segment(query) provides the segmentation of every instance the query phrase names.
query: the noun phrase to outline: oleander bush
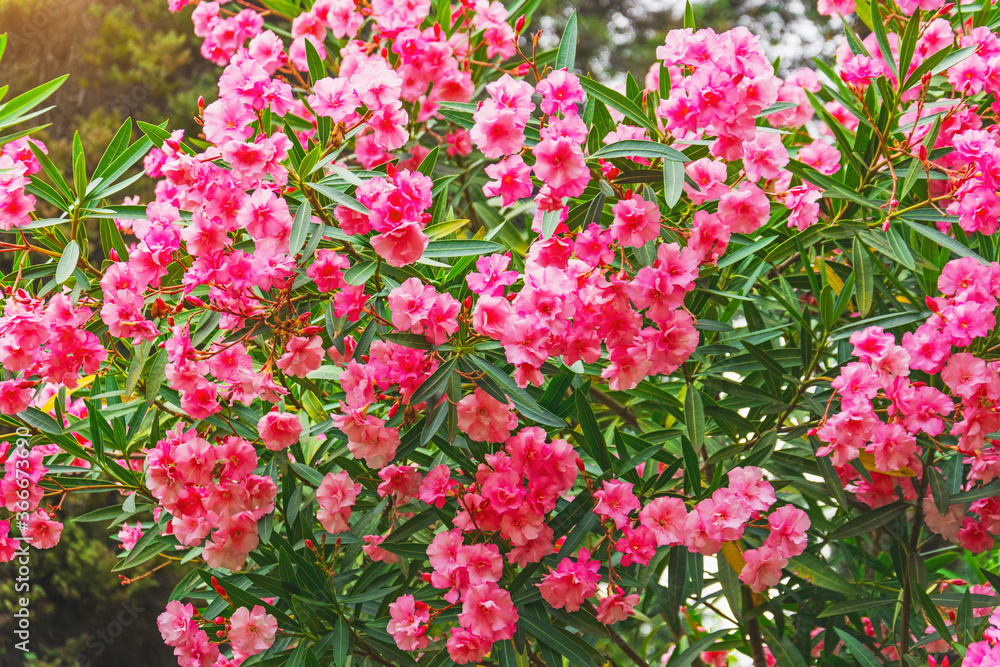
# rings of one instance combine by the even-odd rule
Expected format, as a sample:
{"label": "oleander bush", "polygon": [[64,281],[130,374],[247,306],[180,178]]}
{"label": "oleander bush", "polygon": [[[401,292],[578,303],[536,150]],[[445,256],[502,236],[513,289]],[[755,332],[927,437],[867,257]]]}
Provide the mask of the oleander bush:
{"label": "oleander bush", "polygon": [[[1000,10],[987,3],[820,1],[820,12],[849,17],[835,62],[780,75],[749,30],[697,30],[689,7],[684,29],[669,32],[644,80],[612,87],[576,71],[577,21],[571,17],[555,51],[543,51],[530,27],[538,1],[265,0],[264,4],[199,2],[192,14],[203,57],[219,67],[217,100],[195,110],[201,133],[128,120],[91,169],[78,134],[65,172],[52,162],[30,126],[61,78],[0,105],[0,250],[9,259],[0,322],[0,419],[5,425],[0,561],[58,544],[64,522],[100,522],[123,547],[115,568],[128,582],[178,562],[187,572],[157,622],[179,665],[545,665],[999,666],[997,537],[1000,524],[1000,344],[995,333],[1000,283],[1000,129]],[[74,517],[62,510],[68,496],[118,491],[121,503]],[[156,193],[148,203],[125,196],[142,182]]]}

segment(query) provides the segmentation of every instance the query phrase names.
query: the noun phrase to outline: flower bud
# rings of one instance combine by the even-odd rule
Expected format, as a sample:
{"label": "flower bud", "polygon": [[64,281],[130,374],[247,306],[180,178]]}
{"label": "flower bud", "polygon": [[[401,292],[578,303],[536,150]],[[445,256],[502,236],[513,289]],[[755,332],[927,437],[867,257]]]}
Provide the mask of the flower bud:
{"label": "flower bud", "polygon": [[516,21],[514,26],[515,34],[518,35],[521,33],[525,26],[526,21],[526,17],[523,13]]}

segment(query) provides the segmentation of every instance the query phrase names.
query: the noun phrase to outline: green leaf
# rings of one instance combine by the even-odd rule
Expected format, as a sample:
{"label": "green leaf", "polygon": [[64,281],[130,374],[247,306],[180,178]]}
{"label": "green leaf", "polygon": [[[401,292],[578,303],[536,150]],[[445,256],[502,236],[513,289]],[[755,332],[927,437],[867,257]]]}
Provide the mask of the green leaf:
{"label": "green leaf", "polygon": [[654,159],[660,158],[681,163],[686,162],[690,159],[683,153],[669,146],[653,141],[641,139],[631,139],[615,142],[602,148],[589,157],[594,158],[601,158],[606,159],[619,158],[642,157]]}
{"label": "green leaf", "polygon": [[541,232],[541,240],[548,240],[553,234],[558,227],[561,215],[561,210],[549,210],[544,213],[542,217]]}
{"label": "green leaf", "polygon": [[668,160],[664,160],[663,165],[664,199],[667,208],[673,208],[679,200],[683,191],[684,178],[685,174],[683,163],[679,161]]}
{"label": "green leaf", "polygon": [[559,46],[554,67],[557,70],[565,69],[572,73],[575,64],[578,36],[578,23],[576,11],[574,11],[569,18],[563,33]]}
{"label": "green leaf", "polygon": [[368,279],[373,276],[378,265],[376,261],[368,260],[356,264],[346,271],[344,275],[345,281],[351,285],[362,285],[366,283]]}
{"label": "green leaf", "polygon": [[37,146],[33,142],[29,142],[29,147],[44,172],[49,178],[62,197],[64,197],[66,203],[73,201],[74,197],[63,177],[47,155]]}
{"label": "green leaf", "polygon": [[915,262],[911,252],[898,232],[890,226],[887,232],[891,249],[895,258],[902,264],[912,271],[916,268]]}
{"label": "green leaf", "polygon": [[799,556],[789,559],[788,570],[794,573],[799,577],[815,585],[825,589],[851,596],[858,596],[862,591],[837,573],[828,565],[818,558],[804,552]]}
{"label": "green leaf", "polygon": [[728,633],[726,630],[720,630],[711,633],[703,637],[692,643],[688,649],[667,663],[667,667],[689,667],[701,653],[705,651],[714,643],[717,638]]}
{"label": "green leaf", "polygon": [[453,373],[457,365],[458,361],[458,357],[453,357],[439,366],[432,375],[425,380],[416,390],[411,397],[409,401],[410,405],[416,405],[444,392],[445,388]]}
{"label": "green leaf", "polygon": [[72,160],[74,184],[75,189],[80,201],[83,201],[87,183],[86,165],[84,152],[81,139],[78,130],[74,135],[72,142]]}
{"label": "green leaf", "polygon": [[687,0],[685,8],[684,17],[684,28],[688,28],[692,30],[696,29],[693,7],[690,1],[691,0]]}
{"label": "green leaf", "polygon": [[723,268],[738,262],[764,248],[771,244],[778,236],[772,236],[757,241],[749,245],[743,247],[719,260],[717,266]]}
{"label": "green leaf", "polygon": [[435,259],[486,255],[504,251],[504,246],[495,242],[478,240],[466,240],[448,240],[430,241],[422,256]]}
{"label": "green leaf", "polygon": [[783,635],[779,635],[770,627],[766,625],[761,625],[760,628],[764,639],[777,661],[777,665],[784,667],[808,667],[808,664],[794,644]]}
{"label": "green leaf", "polygon": [[904,512],[907,506],[902,500],[871,510],[847,522],[829,535],[828,539],[834,540],[845,539],[866,534],[886,524]]}
{"label": "green leaf", "polygon": [[946,481],[940,472],[935,467],[928,467],[927,472],[929,476],[929,484],[936,509],[940,515],[944,516],[949,510],[951,503],[951,496]]}
{"label": "green leaf", "polygon": [[587,394],[585,390],[576,390],[574,394],[578,418],[584,438],[589,446],[592,455],[603,471],[612,470],[612,463],[605,439],[601,433]]}
{"label": "green leaf", "polygon": [[292,226],[289,239],[289,256],[296,256],[305,242],[309,232],[311,217],[311,207],[309,201],[303,201],[298,208]]}
{"label": "green leaf", "polygon": [[931,626],[939,633],[941,637],[951,642],[952,636],[943,618],[934,603],[918,581],[911,581],[910,584],[914,595],[917,601],[923,609],[924,614]]}
{"label": "green leaf", "polygon": [[95,179],[101,176],[111,165],[119,155],[127,149],[131,136],[131,119],[126,119],[120,127],[106,149],[94,172]]}
{"label": "green leaf", "polygon": [[346,663],[349,649],[350,639],[348,627],[343,617],[338,619],[334,632],[335,636],[333,642],[333,656],[334,662],[337,667],[343,667]]}
{"label": "green leaf", "polygon": [[151,348],[151,343],[148,341],[143,341],[136,349],[132,360],[130,363],[123,393],[123,396],[127,398],[133,394],[140,378]]}
{"label": "green leaf", "polygon": [[37,106],[56,91],[66,80],[69,75],[64,75],[30,90],[0,105],[0,129],[4,129],[27,119],[26,113]]}
{"label": "green leaf", "polygon": [[970,257],[976,259],[984,264],[988,263],[985,259],[975,252],[960,243],[954,239],[942,233],[933,227],[924,225],[919,222],[910,219],[904,214],[900,219],[915,232],[929,239],[933,242],[941,246],[950,250],[957,255],[961,257]]}
{"label": "green leaf", "polygon": [[853,242],[852,262],[854,266],[855,282],[855,293],[858,303],[858,310],[863,317],[869,313],[873,305],[874,287],[874,272],[871,259],[867,250],[863,245],[859,237],[855,236]]}
{"label": "green leaf", "polygon": [[623,114],[628,119],[653,133],[658,135],[658,128],[636,104],[621,94],[588,78],[581,78],[580,83],[587,93]]}
{"label": "green leaf", "polygon": [[430,178],[432,177],[434,169],[436,165],[440,150],[439,146],[435,146],[423,159],[418,167],[417,171],[422,174]]}
{"label": "green leaf", "polygon": [[882,667],[882,663],[871,653],[871,651],[852,635],[838,628],[834,628],[837,634],[847,647],[850,652],[862,667]]}
{"label": "green leaf", "polygon": [[694,385],[688,383],[685,399],[685,424],[689,440],[696,452],[704,446],[706,433],[705,422],[701,393]]}
{"label": "green leaf", "polygon": [[314,84],[318,81],[326,76],[326,69],[314,45],[309,40],[305,40],[305,47],[308,70],[311,82]]}
{"label": "green leaf", "polygon": [[346,207],[359,213],[367,215],[371,212],[353,197],[340,190],[327,185],[315,183],[310,183],[306,185],[329,199],[335,203]]}
{"label": "green leaf", "polygon": [[313,486],[317,488],[323,483],[324,476],[317,470],[309,466],[296,462],[291,462],[289,465],[298,477],[308,482]]}
{"label": "green leaf", "polygon": [[165,367],[168,361],[166,350],[161,349],[157,353],[153,360],[149,373],[146,377],[145,388],[145,397],[148,405],[152,406],[159,396],[159,390],[165,377]]}
{"label": "green leaf", "polygon": [[477,355],[466,357],[471,363],[482,371],[502,389],[510,398],[521,413],[533,421],[549,426],[561,428],[566,426],[566,422],[555,414],[543,408],[523,389],[517,386],[510,376]]}
{"label": "green leaf", "polygon": [[801,163],[793,160],[787,165],[787,169],[804,181],[814,184],[824,190],[824,196],[849,200],[869,209],[879,209],[881,204],[865,197],[848,187],[843,183],[828,176],[821,174],[816,170]]}
{"label": "green leaf", "polygon": [[562,629],[551,625],[547,619],[538,617],[527,609],[521,609],[519,616],[519,625],[538,640],[554,649],[558,654],[567,658],[574,667],[597,667],[597,663],[590,654],[590,647],[582,640]]}
{"label": "green leaf", "polygon": [[[884,20],[881,14],[878,0],[874,0],[870,2],[872,26],[882,58],[887,63],[892,74],[898,78],[898,71],[889,42],[885,26]],[[893,102],[891,100],[886,100],[887,105]]]}
{"label": "green leaf", "polygon": [[65,247],[56,267],[55,274],[55,280],[57,284],[61,284],[67,280],[72,274],[77,265],[80,257],[80,247],[75,239],[69,241]]}
{"label": "green leaf", "polygon": [[850,614],[858,612],[868,612],[873,609],[896,604],[898,600],[889,598],[860,598],[862,599],[849,600],[833,604],[818,615],[821,618]]}

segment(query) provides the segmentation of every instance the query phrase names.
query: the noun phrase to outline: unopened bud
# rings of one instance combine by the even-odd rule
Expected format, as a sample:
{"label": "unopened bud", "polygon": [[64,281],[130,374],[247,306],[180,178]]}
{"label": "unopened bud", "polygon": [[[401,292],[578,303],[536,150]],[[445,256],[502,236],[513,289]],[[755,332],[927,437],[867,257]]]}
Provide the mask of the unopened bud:
{"label": "unopened bud", "polygon": [[315,550],[315,546],[313,542],[311,540],[307,539],[304,542],[306,547],[311,550]]}
{"label": "unopened bud", "polygon": [[515,26],[515,34],[518,35],[521,33],[525,26],[526,21],[526,17],[523,13],[516,21]]}
{"label": "unopened bud", "polygon": [[467,309],[471,308],[472,304],[472,298],[473,297],[470,296],[466,297],[463,303],[465,309]]}
{"label": "unopened bud", "polygon": [[170,310],[162,298],[157,298],[152,305],[151,313],[154,318],[162,318],[166,316],[170,313]]}
{"label": "unopened bud", "polygon": [[205,307],[208,305],[204,301],[197,297],[191,296],[190,295],[186,297],[186,301],[190,304],[197,307]]}
{"label": "unopened bud", "polygon": [[109,252],[109,259],[111,259],[111,261],[118,262],[120,258],[116,250],[117,249],[111,248]]}
{"label": "unopened bud", "polygon": [[918,149],[918,156],[921,161],[926,161],[928,157],[928,152],[927,147],[923,144],[921,144]]}

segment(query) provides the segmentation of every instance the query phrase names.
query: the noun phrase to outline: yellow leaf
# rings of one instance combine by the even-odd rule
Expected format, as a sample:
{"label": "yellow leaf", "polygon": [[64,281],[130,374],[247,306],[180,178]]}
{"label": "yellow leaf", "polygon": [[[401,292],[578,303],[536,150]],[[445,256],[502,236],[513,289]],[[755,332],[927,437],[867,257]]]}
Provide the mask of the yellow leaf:
{"label": "yellow leaf", "polygon": [[721,552],[735,572],[738,574],[742,571],[746,564],[742,554],[742,550],[737,543],[732,541],[723,543],[721,547]]}
{"label": "yellow leaf", "polygon": [[[743,551],[739,544],[733,541],[723,543],[720,550],[726,560],[736,573],[740,575],[746,564],[743,555]],[[762,594],[751,592],[755,607],[767,602],[767,598]]]}
{"label": "yellow leaf", "polygon": [[[77,387],[71,389],[67,388],[66,395],[72,395],[73,392],[79,389],[88,387],[96,379],[96,375],[89,375],[79,380]],[[58,396],[58,391],[52,395],[40,409],[42,412],[49,413],[54,409],[55,403]]]}
{"label": "yellow leaf", "polygon": [[916,473],[909,468],[904,466],[895,471],[883,470],[877,468],[874,455],[868,452],[862,452],[859,456],[859,460],[865,469],[874,472],[885,475],[896,477],[915,477]]}

